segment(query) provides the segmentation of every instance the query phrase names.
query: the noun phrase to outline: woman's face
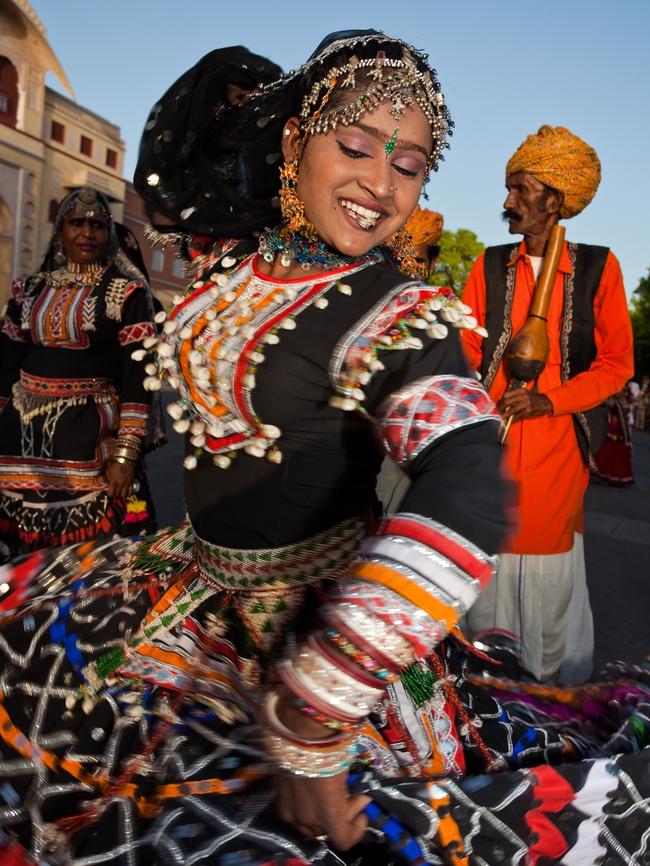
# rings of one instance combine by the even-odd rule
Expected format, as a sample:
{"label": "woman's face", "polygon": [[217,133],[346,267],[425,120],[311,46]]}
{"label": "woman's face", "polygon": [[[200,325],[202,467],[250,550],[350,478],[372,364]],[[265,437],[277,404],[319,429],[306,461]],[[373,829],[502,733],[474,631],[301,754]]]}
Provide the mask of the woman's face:
{"label": "woman's face", "polygon": [[93,264],[101,262],[105,257],[108,245],[109,233],[109,221],[97,208],[90,216],[88,207],[75,204],[64,217],[61,229],[61,240],[64,253],[70,261],[80,264]]}
{"label": "woman's face", "polygon": [[[315,134],[308,137],[300,160],[297,192],[304,204],[306,216],[326,243],[346,255],[359,256],[384,241],[402,226],[418,202],[432,145],[430,125],[418,106],[410,106],[397,121],[389,112],[389,105],[384,103],[375,110],[364,114],[355,125],[341,126],[327,134]],[[297,119],[293,118],[286,124],[283,145],[285,159],[289,160],[296,154],[300,144],[300,136]]]}

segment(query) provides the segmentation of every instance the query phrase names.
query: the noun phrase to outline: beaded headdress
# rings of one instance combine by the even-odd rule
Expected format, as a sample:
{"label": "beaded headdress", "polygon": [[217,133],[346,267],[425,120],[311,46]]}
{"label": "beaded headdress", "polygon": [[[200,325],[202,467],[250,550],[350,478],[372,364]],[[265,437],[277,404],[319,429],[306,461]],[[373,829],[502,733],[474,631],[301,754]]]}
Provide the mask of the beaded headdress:
{"label": "beaded headdress", "polygon": [[[397,119],[413,104],[418,105],[430,124],[434,143],[427,167],[436,171],[453,126],[435,71],[428,64],[427,55],[404,42],[376,31],[357,31],[333,34],[326,38],[309,60],[297,70],[288,73],[277,81],[259,89],[260,95],[270,94],[289,85],[294,78],[302,79],[303,96],[298,111],[303,131],[306,135],[334,130],[339,125],[352,125],[363,115],[387,101],[391,115]],[[342,98],[348,90],[350,99]]]}
{"label": "beaded headdress", "polygon": [[110,207],[106,198],[99,192],[89,187],[82,187],[69,195],[62,203],[57,215],[55,228],[58,230],[65,217],[70,210],[76,209],[82,212],[86,218],[92,218],[96,216],[101,216],[110,221],[111,217]]}
{"label": "beaded headdress", "polygon": [[[427,168],[435,171],[453,127],[434,69],[429,66],[427,56],[403,41],[370,29],[330,33],[302,66],[269,82],[268,76],[257,76],[261,84],[245,106],[231,107],[209,120],[204,137],[199,140],[185,113],[178,110],[178,99],[190,100],[184,77],[158,103],[144,134],[134,181],[150,212],[164,214],[171,230],[239,238],[255,236],[278,221],[282,130],[289,117],[300,116],[305,133],[321,131],[352,122],[387,101],[396,117],[414,102],[419,105],[430,123],[434,143]],[[202,73],[191,78],[194,89],[205,87]]]}

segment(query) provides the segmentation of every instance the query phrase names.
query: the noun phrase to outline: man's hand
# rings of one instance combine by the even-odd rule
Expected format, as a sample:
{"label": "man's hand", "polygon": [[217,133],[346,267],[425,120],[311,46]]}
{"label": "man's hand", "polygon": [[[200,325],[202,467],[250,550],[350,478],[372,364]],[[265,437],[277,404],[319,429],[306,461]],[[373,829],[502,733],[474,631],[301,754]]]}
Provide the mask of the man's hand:
{"label": "man's hand", "polygon": [[126,500],[130,494],[135,471],[135,466],[132,464],[125,464],[113,461],[109,461],[105,470],[105,477],[108,485],[107,492],[109,497]]}
{"label": "man's hand", "polygon": [[520,388],[507,390],[497,405],[498,410],[506,422],[510,417],[515,422],[553,414],[554,408],[552,403],[546,395]]}
{"label": "man's hand", "polygon": [[371,798],[362,795],[350,796],[347,784],[347,772],[336,776],[312,779],[278,774],[276,781],[276,806],[279,817],[309,838],[324,835],[332,846],[340,850],[348,850],[363,839],[368,823],[367,817],[362,813],[365,806],[371,802]]}

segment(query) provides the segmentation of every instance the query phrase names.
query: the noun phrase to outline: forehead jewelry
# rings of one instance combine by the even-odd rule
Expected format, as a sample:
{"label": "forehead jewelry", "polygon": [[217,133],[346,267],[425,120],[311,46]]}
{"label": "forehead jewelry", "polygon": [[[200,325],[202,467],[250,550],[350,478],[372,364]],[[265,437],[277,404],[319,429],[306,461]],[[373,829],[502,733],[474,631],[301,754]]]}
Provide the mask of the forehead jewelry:
{"label": "forehead jewelry", "polygon": [[399,128],[396,128],[393,132],[391,138],[386,144],[384,149],[387,157],[394,151],[398,138]]}
{"label": "forehead jewelry", "polygon": [[[388,58],[382,50],[373,58],[360,58],[354,55],[332,68],[321,78],[314,82],[303,100],[300,112],[301,125],[305,134],[326,133],[340,125],[347,126],[356,123],[362,115],[387,102],[390,113],[397,121],[411,105],[418,105],[427,119],[433,134],[433,147],[428,162],[428,169],[436,169],[451,124],[437,80],[426,68],[419,69],[409,53],[401,59]],[[341,104],[331,105],[330,98],[335,87],[350,91],[353,97]],[[398,128],[388,143],[393,150],[397,142]]]}

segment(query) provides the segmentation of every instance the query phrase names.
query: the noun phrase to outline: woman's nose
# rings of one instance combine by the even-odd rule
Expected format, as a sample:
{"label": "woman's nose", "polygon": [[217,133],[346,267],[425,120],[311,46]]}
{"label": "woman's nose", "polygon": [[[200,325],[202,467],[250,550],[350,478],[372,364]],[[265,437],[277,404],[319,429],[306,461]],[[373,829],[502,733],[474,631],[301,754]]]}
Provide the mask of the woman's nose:
{"label": "woman's nose", "polygon": [[380,199],[387,198],[392,195],[394,191],[392,171],[390,164],[386,159],[378,158],[373,160],[369,160],[367,164],[368,169],[361,183],[376,199]]}

